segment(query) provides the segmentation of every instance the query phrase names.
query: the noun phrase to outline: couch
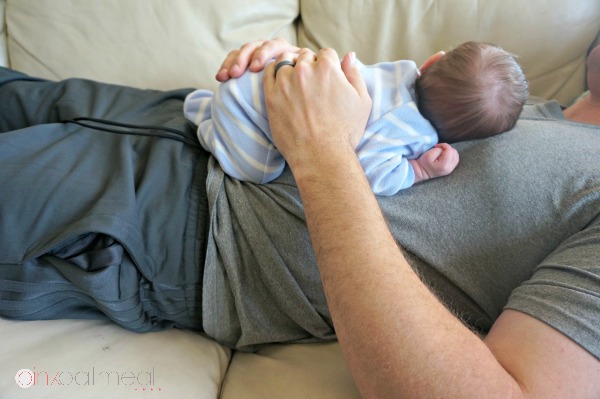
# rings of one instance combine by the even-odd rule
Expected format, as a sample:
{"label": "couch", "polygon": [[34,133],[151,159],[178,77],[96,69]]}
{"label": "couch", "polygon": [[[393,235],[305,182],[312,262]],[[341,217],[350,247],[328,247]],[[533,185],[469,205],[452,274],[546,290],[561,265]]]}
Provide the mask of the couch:
{"label": "couch", "polygon": [[[596,0],[353,0],[344,1],[301,0],[0,0],[0,64],[32,75],[52,79],[79,77],[142,88],[165,89],[185,87],[216,88],[214,75],[227,52],[253,39],[283,37],[303,48],[333,47],[341,55],[353,49],[365,63],[408,58],[422,63],[428,55],[466,40],[480,40],[495,43],[516,54],[529,80],[531,95],[570,104],[585,92],[585,59],[589,49],[600,42],[600,2]],[[254,353],[235,352],[197,332],[178,330],[141,334],[132,333],[104,320],[61,320],[18,322],[0,319],[0,398],[132,398],[145,397],[168,398],[359,398],[337,343],[273,343]]]}

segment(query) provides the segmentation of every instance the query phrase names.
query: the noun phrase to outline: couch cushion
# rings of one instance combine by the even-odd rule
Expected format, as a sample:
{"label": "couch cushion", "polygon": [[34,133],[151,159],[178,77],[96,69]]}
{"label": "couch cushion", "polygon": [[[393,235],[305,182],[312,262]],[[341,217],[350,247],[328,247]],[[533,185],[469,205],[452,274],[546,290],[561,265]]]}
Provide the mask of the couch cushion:
{"label": "couch cushion", "polygon": [[233,357],[225,380],[222,388],[221,399],[252,399],[275,398],[296,399],[317,398],[340,399],[358,399],[360,396],[341,351],[339,343],[335,342],[314,344],[280,344],[268,345],[255,353],[236,352]]}
{"label": "couch cushion", "polygon": [[39,399],[62,398],[139,398],[143,397],[216,399],[229,362],[230,351],[197,333],[175,329],[156,333],[137,334],[123,329],[109,321],[71,320],[17,322],[0,319],[0,358],[2,362],[2,374],[0,378],[0,397],[5,398],[34,398]]}
{"label": "couch cushion", "polygon": [[5,20],[4,16],[5,4],[5,0],[0,0],[0,66],[8,66],[8,58],[6,44],[6,37]]}
{"label": "couch cushion", "polygon": [[600,3],[596,0],[436,0],[432,1],[410,0],[393,1],[379,0],[360,0],[349,2],[342,8],[339,2],[316,0],[302,0],[301,5],[302,22],[298,34],[299,45],[313,48],[332,47],[342,54],[351,51],[356,51],[359,58],[367,64],[385,60],[414,59],[420,64],[431,54],[468,40],[488,41],[501,46],[517,55],[528,77],[532,94],[546,98],[555,98],[566,104],[570,102],[584,91],[585,53],[598,33],[600,25]]}
{"label": "couch cushion", "polygon": [[68,0],[7,0],[6,17],[9,35],[8,46],[11,67],[32,75],[56,79],[71,77],[82,77],[145,88],[166,89],[184,87],[215,88],[214,75],[227,52],[250,40],[279,36],[295,41],[295,28],[293,23],[298,13],[298,0],[255,0],[250,4],[244,0],[201,1],[189,0],[170,1],[156,0],[114,0],[92,1]]}

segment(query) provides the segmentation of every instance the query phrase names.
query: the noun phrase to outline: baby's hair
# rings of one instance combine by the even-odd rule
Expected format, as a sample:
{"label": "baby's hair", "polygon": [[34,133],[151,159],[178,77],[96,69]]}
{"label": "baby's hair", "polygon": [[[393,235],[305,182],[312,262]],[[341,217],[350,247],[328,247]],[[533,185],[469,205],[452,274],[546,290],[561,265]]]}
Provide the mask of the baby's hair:
{"label": "baby's hair", "polygon": [[437,131],[441,141],[452,142],[492,136],[513,129],[528,97],[528,84],[523,72],[513,55],[494,45],[477,42],[466,42],[453,49],[424,71],[421,77],[416,80],[415,88],[419,110],[432,124]]}

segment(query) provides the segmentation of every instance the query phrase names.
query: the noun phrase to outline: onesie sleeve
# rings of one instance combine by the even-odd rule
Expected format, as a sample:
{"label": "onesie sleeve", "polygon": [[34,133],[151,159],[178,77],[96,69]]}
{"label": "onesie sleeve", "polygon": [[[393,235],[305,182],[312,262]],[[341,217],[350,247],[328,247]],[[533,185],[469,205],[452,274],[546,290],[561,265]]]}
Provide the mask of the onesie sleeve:
{"label": "onesie sleeve", "polygon": [[419,74],[416,64],[410,60],[400,60],[393,62],[384,62],[373,65],[358,64],[372,99],[372,109],[363,138],[357,149],[358,156],[373,191],[376,195],[389,196],[396,194],[400,190],[413,186],[415,175],[409,159],[416,159],[438,142],[437,134],[431,123],[420,114],[415,103],[414,84]]}
{"label": "onesie sleeve", "polygon": [[373,191],[376,195],[389,196],[396,194],[400,190],[410,187],[414,184],[415,175],[409,160],[418,158],[426,151],[433,147],[438,141],[437,134],[429,122],[419,113],[414,102],[410,102],[393,109],[368,125],[364,136],[357,150],[360,161]]}

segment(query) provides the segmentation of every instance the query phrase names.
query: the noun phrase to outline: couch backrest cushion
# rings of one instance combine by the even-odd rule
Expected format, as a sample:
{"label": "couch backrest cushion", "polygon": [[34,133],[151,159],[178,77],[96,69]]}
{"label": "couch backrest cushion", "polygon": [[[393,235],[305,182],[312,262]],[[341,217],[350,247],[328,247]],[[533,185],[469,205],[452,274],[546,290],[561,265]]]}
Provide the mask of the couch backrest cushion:
{"label": "couch backrest cushion", "polygon": [[5,0],[0,0],[0,66],[8,66],[8,57],[6,45],[6,37],[5,20],[4,16],[5,4]]}
{"label": "couch backrest cushion", "polygon": [[411,0],[357,0],[346,2],[315,0],[301,0],[302,21],[298,34],[299,45],[313,48],[332,47],[342,54],[351,51],[356,51],[359,58],[368,63],[387,60],[413,59],[421,63],[431,54],[468,40],[480,40],[494,43],[519,56],[519,60],[529,80],[532,93],[545,98],[555,98],[564,103],[571,101],[584,90],[585,53],[600,30],[600,0],[594,0]]}
{"label": "couch backrest cushion", "polygon": [[228,51],[250,40],[280,36],[296,42],[294,21],[298,15],[298,0],[292,0],[230,0],[208,1],[184,0],[171,1],[157,0],[112,0],[92,1],[70,0],[6,0],[8,43],[11,67],[33,75],[54,79],[82,77],[146,88],[164,89],[178,87],[198,87],[213,88],[217,85],[214,76]]}
{"label": "couch backrest cushion", "polygon": [[[419,63],[432,53],[467,40],[482,40],[495,43],[518,55],[529,79],[532,94],[547,98],[555,98],[567,105],[585,89],[585,54],[600,29],[600,2],[596,0],[355,0],[351,1],[295,0],[176,0],[110,0],[92,1],[70,0],[0,0],[0,63],[30,74],[55,79],[77,76],[140,87],[164,89],[184,86],[215,89],[214,74],[227,52],[250,40],[281,36],[308,48],[333,47],[342,54],[351,50],[356,51],[360,59],[369,63],[386,60],[413,59]],[[2,30],[8,31],[8,63],[4,37]],[[301,16],[299,25],[294,24],[300,12]]]}

